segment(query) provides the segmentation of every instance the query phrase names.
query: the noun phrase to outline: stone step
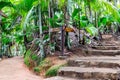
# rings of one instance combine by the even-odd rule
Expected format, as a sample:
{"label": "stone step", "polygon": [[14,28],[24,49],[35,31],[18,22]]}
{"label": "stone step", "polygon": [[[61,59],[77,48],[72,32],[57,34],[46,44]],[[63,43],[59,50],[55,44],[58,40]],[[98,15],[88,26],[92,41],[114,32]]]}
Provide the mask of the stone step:
{"label": "stone step", "polygon": [[114,38],[112,34],[103,34],[102,37],[102,39],[106,40],[107,39],[108,40],[112,38]]}
{"label": "stone step", "polygon": [[56,77],[53,77],[45,79],[43,80],[99,80],[97,79],[79,79],[73,78],[75,79],[66,77],[58,76],[54,76]]}
{"label": "stone step", "polygon": [[54,76],[56,77],[53,77],[45,79],[43,80],[77,80],[79,79],[75,79],[66,77],[58,76]]}
{"label": "stone step", "polygon": [[120,49],[120,47],[118,46],[94,46],[91,48],[99,50],[116,50]]}
{"label": "stone step", "polygon": [[104,80],[120,80],[118,79],[119,77],[119,71],[117,69],[103,68],[90,68],[92,67],[87,68],[73,67],[63,67],[59,70],[58,74],[59,76],[75,78],[80,79],[89,79]]}
{"label": "stone step", "polygon": [[118,41],[104,41],[98,46],[120,46],[120,42]]}
{"label": "stone step", "polygon": [[113,56],[120,55],[120,50],[100,50],[88,49],[83,49],[82,51],[85,57],[86,56],[91,56],[95,55],[100,56]]}
{"label": "stone step", "polygon": [[102,45],[97,45],[100,46],[117,46],[114,44],[100,44]]}
{"label": "stone step", "polygon": [[103,34],[102,37],[102,41],[117,41],[118,39],[118,37],[114,35],[110,34]]}
{"label": "stone step", "polygon": [[69,59],[68,62],[68,66],[72,66],[76,67],[74,66],[79,67],[93,67],[106,68],[120,68],[120,57],[106,57],[108,56],[104,57],[105,56],[101,57],[96,56],[92,57],[84,57]]}

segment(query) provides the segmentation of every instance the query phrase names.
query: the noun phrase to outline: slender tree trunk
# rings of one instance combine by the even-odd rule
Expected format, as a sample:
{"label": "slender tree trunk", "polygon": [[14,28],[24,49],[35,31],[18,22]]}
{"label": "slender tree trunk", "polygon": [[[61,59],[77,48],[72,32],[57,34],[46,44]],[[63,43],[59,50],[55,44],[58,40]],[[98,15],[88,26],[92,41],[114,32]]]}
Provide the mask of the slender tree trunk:
{"label": "slender tree trunk", "polygon": [[24,35],[24,44],[27,51],[28,49],[27,44],[28,42],[26,34],[26,31],[25,30],[23,31]]}
{"label": "slender tree trunk", "polygon": [[1,53],[3,53],[2,50],[2,27],[1,29],[2,25],[1,16],[0,17],[0,23],[1,21],[0,28],[0,56],[1,58],[3,54]]}
{"label": "slender tree trunk", "polygon": [[[54,9],[55,8],[51,7],[51,14],[53,18],[55,13],[54,10]],[[55,3],[54,0],[51,0],[51,4],[52,6],[56,4]]]}
{"label": "slender tree trunk", "polygon": [[[64,12],[65,25],[66,24],[65,26],[68,27],[69,25],[69,21],[70,19],[69,14],[70,16],[69,12],[70,12],[69,6],[70,8],[70,2],[72,1],[68,0],[67,1],[67,5],[63,6],[65,7]],[[65,45],[67,48],[68,50],[70,48],[69,43],[70,45],[69,40],[69,34],[70,33],[66,32],[65,39]]]}
{"label": "slender tree trunk", "polygon": [[27,39],[26,32],[27,31],[23,30],[24,38],[23,36],[24,41],[24,45],[26,50],[24,54],[24,58],[26,55],[26,53],[28,49],[27,45],[28,41]]}
{"label": "slender tree trunk", "polygon": [[81,44],[80,35],[81,34],[80,31],[80,11],[79,13],[79,22],[78,20],[79,28],[79,44]]}
{"label": "slender tree trunk", "polygon": [[40,34],[39,37],[40,35],[40,41],[39,45],[40,49],[40,53],[39,54],[41,55],[41,59],[43,59],[45,57],[44,50],[43,38],[42,33],[43,33],[42,28],[42,20],[41,7],[39,3],[38,7],[38,11],[39,21],[38,20],[39,24],[38,22],[39,26],[39,30]]}
{"label": "slender tree trunk", "polygon": [[[52,0],[50,0],[48,3],[48,16],[50,20],[51,17],[51,8]],[[51,29],[50,22],[48,22],[49,33],[49,37],[50,39],[49,43],[52,44],[52,35],[50,31]],[[51,49],[49,50],[50,52],[49,53],[51,54]],[[51,46],[48,47],[51,48]],[[53,16],[53,15],[52,14],[52,16]]]}
{"label": "slender tree trunk", "polygon": [[[64,30],[66,27],[67,24],[66,24],[67,23],[67,19],[66,19],[66,10],[67,10],[67,7],[64,5],[62,9],[63,9],[63,13],[64,13],[64,26],[61,27],[61,55],[63,56],[64,55],[64,48],[67,45],[67,42],[66,41],[67,41],[67,36],[66,36],[67,34],[65,35],[65,31]],[[65,37],[64,37],[65,36]]]}
{"label": "slender tree trunk", "polygon": [[0,58],[2,55],[2,35],[1,24],[0,27]]}
{"label": "slender tree trunk", "polygon": [[[55,0],[50,0],[50,4],[49,5],[50,7],[49,7],[49,18],[53,18],[55,14],[54,7],[53,5],[55,5]],[[50,29],[51,29],[50,26],[49,27],[50,44],[52,45],[52,44],[55,44],[55,39],[54,38],[56,38],[54,37],[55,33],[50,33]],[[57,27],[55,25],[54,26],[51,26],[51,27]],[[50,48],[51,48],[51,45]],[[51,25],[49,24],[49,25]]]}
{"label": "slender tree trunk", "polygon": [[95,27],[98,28],[98,17],[97,19],[98,16],[96,10],[95,13]]}
{"label": "slender tree trunk", "polygon": [[89,13],[89,18],[91,23],[93,23],[93,19],[91,7],[90,2],[90,0],[89,1],[88,5]]}
{"label": "slender tree trunk", "polygon": [[[69,36],[68,32],[66,32],[65,37],[65,45],[67,48],[68,49],[69,49],[68,44],[68,40]],[[68,18],[67,20],[68,16],[68,14],[69,13],[65,12],[65,27],[68,27],[68,21],[67,23]]]}
{"label": "slender tree trunk", "polygon": [[114,6],[118,7],[117,6],[117,0],[113,0],[114,2]]}
{"label": "slender tree trunk", "polygon": [[[49,1],[48,4],[48,17],[51,18],[51,1]],[[50,23],[48,23],[49,31],[49,38],[51,36],[50,32],[51,26],[50,28]]]}
{"label": "slender tree trunk", "polygon": [[65,40],[64,42],[64,33],[65,33],[63,28],[65,27],[63,26],[61,26],[61,56],[65,55],[64,54],[64,46],[65,48],[64,44]]}
{"label": "slender tree trunk", "polygon": [[87,13],[87,9],[86,5],[84,5],[85,11],[85,15],[88,19]]}

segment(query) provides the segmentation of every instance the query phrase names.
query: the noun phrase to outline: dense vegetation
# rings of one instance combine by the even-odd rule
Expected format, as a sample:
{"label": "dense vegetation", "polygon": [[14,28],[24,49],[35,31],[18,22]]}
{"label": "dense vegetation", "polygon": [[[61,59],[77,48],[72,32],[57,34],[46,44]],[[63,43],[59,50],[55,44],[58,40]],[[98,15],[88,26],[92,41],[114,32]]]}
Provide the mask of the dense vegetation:
{"label": "dense vegetation", "polygon": [[[0,0],[0,56],[10,56],[8,57],[19,55],[24,55],[25,59],[24,58],[25,63],[29,66],[30,66],[32,62],[32,66],[36,66],[38,66],[42,60],[50,54],[52,55],[54,51],[58,50],[62,52],[62,56],[64,52],[64,48],[71,49],[72,47],[72,40],[70,37],[69,32],[73,32],[75,36],[77,41],[76,44],[78,45],[93,44],[93,40],[100,41],[102,37],[100,36],[103,34],[109,33],[115,35],[119,35],[120,31],[120,9],[119,11],[120,5],[120,1],[118,0]],[[34,70],[39,72],[39,69],[36,67],[35,68]]]}

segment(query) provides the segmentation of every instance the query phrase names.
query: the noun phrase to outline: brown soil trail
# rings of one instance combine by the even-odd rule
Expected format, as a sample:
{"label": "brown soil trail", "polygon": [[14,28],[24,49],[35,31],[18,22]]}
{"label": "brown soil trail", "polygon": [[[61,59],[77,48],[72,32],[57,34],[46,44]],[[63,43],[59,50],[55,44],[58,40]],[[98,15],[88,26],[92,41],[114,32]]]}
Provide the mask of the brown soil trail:
{"label": "brown soil trail", "polygon": [[24,66],[23,58],[21,57],[12,57],[14,58],[6,59],[0,62],[0,80],[44,80],[42,78],[34,74],[27,69],[29,68],[26,68],[25,64]]}

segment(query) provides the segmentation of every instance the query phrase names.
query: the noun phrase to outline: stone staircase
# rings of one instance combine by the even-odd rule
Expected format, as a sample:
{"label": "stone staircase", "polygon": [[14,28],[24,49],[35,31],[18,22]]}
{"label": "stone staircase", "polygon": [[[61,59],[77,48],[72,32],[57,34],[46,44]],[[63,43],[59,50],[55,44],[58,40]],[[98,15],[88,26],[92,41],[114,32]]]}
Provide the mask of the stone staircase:
{"label": "stone staircase", "polygon": [[99,46],[95,46],[91,48],[85,49],[83,50],[84,56],[82,57],[78,57],[72,58],[68,60],[68,65],[65,67],[60,68],[58,72],[58,76],[51,78],[45,80],[120,80],[120,47],[118,43],[119,41],[117,41],[116,40],[117,44],[111,44],[107,43],[107,44]]}

